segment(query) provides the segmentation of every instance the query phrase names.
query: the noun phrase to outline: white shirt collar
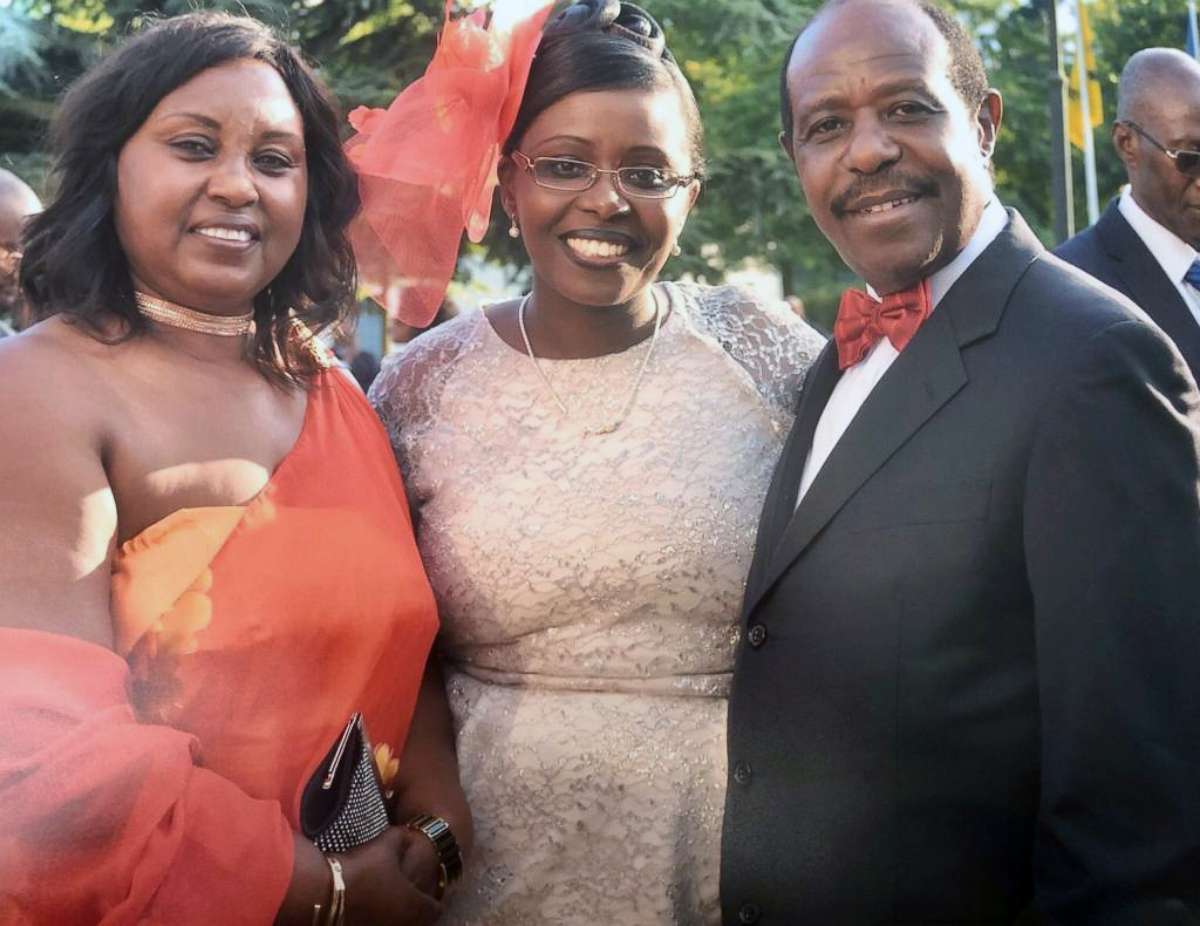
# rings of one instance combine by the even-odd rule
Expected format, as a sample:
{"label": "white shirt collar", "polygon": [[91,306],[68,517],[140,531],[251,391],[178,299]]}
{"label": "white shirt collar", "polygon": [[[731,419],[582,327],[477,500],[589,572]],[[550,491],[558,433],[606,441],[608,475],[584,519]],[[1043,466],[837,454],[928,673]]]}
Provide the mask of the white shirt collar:
{"label": "white shirt collar", "polygon": [[[974,261],[999,235],[1007,225],[1009,218],[1007,213],[994,196],[987,203],[980,216],[976,229],[965,246],[949,264],[929,276],[930,294],[933,308],[937,306],[943,297]],[[866,289],[873,299],[879,300],[877,293],[868,285]]]}
{"label": "white shirt collar", "polygon": [[1170,280],[1177,285],[1182,283],[1185,275],[1198,255],[1195,249],[1145,212],[1133,197],[1128,184],[1121,188],[1118,209],[1158,262]]}

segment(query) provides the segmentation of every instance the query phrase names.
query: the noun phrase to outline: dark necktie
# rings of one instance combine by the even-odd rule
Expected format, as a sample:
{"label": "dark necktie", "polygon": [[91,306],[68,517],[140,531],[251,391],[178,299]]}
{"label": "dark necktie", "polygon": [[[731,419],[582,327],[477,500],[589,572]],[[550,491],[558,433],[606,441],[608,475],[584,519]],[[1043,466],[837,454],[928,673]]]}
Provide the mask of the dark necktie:
{"label": "dark necktie", "polygon": [[1196,259],[1190,266],[1184,277],[1184,281],[1189,284],[1194,288],[1200,290],[1200,259]]}

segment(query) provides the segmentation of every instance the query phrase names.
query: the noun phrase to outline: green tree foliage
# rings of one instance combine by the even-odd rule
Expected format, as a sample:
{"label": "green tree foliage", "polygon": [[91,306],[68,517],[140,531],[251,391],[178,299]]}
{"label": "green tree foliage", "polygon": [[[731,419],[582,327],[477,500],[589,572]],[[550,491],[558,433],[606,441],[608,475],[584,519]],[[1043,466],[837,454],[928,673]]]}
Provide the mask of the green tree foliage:
{"label": "green tree foliage", "polygon": [[[1004,127],[996,156],[998,189],[1006,202],[1020,209],[1048,246],[1053,243],[1053,209],[1050,186],[1050,142],[1047,94],[1053,72],[1043,32],[1040,4],[1026,2],[995,20],[994,29],[981,42],[992,77],[1005,99]],[[1162,0],[1089,0],[1089,18],[1095,35],[1097,71],[1092,76],[1101,83],[1105,123],[1093,132],[1101,209],[1125,181],[1124,170],[1111,144],[1110,129],[1116,114],[1118,80],[1124,64],[1135,51],[1152,46],[1184,48],[1186,33],[1186,5]],[[1087,225],[1083,157],[1079,149],[1072,149],[1075,224],[1078,231]],[[1077,47],[1072,4],[1059,4],[1065,73],[1069,79]]]}
{"label": "green tree foliage", "polygon": [[841,272],[836,256],[808,216],[791,164],[779,146],[779,75],[787,45],[817,4],[803,0],[716,2],[693,3],[688,0],[669,0],[661,4],[677,55],[699,98],[706,126],[710,156],[708,185],[683,243],[686,260],[680,260],[681,269],[713,278],[749,259],[773,265],[783,273],[785,290],[802,291],[805,278]]}
{"label": "green tree foliage", "polygon": [[[1165,3],[1159,0],[1097,0],[1090,19],[1096,35],[1096,55],[1103,96],[1105,124],[1095,131],[1095,142],[1099,193],[1102,209],[1105,201],[1115,195],[1127,178],[1110,140],[1111,125],[1116,116],[1117,88],[1121,69],[1130,56],[1140,49],[1159,46],[1183,49],[1186,41],[1186,5],[1182,3]],[[1079,229],[1086,225],[1086,208],[1084,203],[1082,155],[1075,150],[1076,200],[1075,212]]]}
{"label": "green tree foliage", "polygon": [[39,173],[45,168],[37,156],[57,97],[100,55],[148,21],[202,8],[250,14],[268,23],[299,45],[348,107],[361,104],[385,105],[397,86],[418,75],[432,50],[443,7],[439,0],[199,0],[6,0],[0,0],[0,163],[23,163]]}

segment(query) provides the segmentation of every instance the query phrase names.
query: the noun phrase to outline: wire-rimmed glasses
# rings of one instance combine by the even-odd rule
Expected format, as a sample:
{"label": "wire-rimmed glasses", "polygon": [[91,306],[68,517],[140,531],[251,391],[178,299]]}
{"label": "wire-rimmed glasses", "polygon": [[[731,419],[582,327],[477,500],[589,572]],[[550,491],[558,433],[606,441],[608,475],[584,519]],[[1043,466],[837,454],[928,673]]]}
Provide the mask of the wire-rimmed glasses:
{"label": "wire-rimmed glasses", "polygon": [[682,175],[668,168],[650,165],[638,165],[609,169],[601,168],[587,161],[565,157],[543,157],[531,158],[515,149],[511,155],[515,163],[528,172],[535,183],[544,188],[561,192],[583,192],[591,188],[602,174],[614,175],[618,190],[626,196],[647,199],[669,199],[680,188],[698,179],[697,175]]}

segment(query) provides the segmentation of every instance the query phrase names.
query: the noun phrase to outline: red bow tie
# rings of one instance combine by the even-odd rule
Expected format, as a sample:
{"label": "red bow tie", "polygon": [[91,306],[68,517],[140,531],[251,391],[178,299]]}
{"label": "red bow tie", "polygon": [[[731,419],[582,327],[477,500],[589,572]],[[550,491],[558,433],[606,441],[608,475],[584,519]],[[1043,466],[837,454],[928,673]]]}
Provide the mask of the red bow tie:
{"label": "red bow tie", "polygon": [[873,346],[882,338],[886,337],[897,351],[903,350],[932,310],[928,279],[910,288],[886,295],[879,302],[861,290],[852,289],[843,292],[834,327],[840,369],[844,370],[862,360]]}

